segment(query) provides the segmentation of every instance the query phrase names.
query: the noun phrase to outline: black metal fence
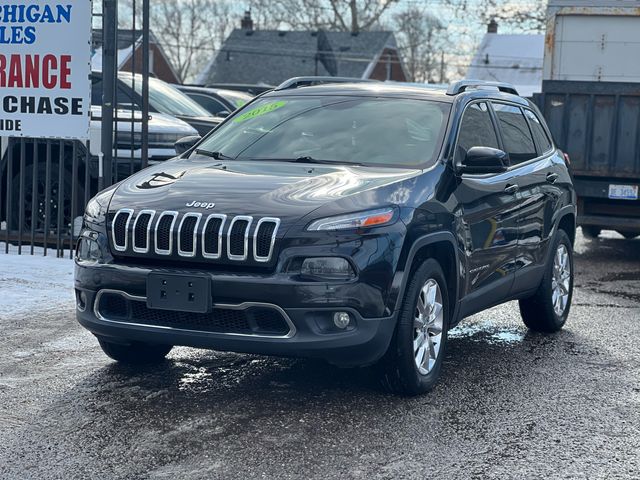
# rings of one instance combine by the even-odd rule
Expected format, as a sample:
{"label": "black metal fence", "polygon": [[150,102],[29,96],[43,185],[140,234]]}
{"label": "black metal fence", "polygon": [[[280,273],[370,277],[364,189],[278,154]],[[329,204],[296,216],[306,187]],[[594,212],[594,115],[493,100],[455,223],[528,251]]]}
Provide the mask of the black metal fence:
{"label": "black metal fence", "polygon": [[2,139],[7,142],[3,154],[2,183],[6,194],[0,196],[1,213],[2,211],[0,238],[5,241],[5,253],[9,251],[9,244],[15,244],[20,254],[26,246],[32,255],[36,246],[43,246],[45,256],[50,249],[55,249],[57,256],[62,256],[67,248],[71,256],[79,228],[78,219],[81,219],[84,206],[97,189],[97,183],[91,181],[91,159],[89,153],[89,144],[68,140],[14,139]]}
{"label": "black metal fence", "polygon": [[[118,67],[117,63],[118,15],[118,0],[94,1],[93,26],[96,32],[101,30],[102,70],[99,80],[92,74],[92,88],[102,88],[102,97],[92,107],[90,141],[51,139],[0,137],[0,242],[4,242],[4,253],[8,253],[12,244],[19,253],[54,253],[59,257],[67,255],[72,258],[85,206],[90,198],[100,190],[146,166],[148,153],[149,0],[132,0],[126,13],[125,23],[132,26],[132,66],[136,66],[136,45],[142,44],[142,99],[141,111],[134,112],[133,92],[129,112],[123,112],[117,103]],[[143,29],[136,28],[141,22]]]}

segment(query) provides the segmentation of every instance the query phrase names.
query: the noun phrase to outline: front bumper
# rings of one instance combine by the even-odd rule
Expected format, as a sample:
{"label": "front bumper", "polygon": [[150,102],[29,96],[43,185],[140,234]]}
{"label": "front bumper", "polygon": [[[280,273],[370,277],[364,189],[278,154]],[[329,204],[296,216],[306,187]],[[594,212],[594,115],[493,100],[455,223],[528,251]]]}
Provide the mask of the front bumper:
{"label": "front bumper", "polygon": [[[373,363],[381,357],[388,348],[395,326],[395,315],[379,318],[364,317],[361,312],[366,310],[366,303],[375,293],[369,285],[355,281],[337,284],[320,282],[293,282],[287,275],[227,274],[197,271],[211,276],[214,307],[241,308],[247,304],[280,311],[291,328],[281,334],[239,333],[211,331],[192,327],[153,325],[136,319],[134,314],[128,319],[109,317],[96,309],[96,299],[100,292],[114,291],[136,300],[139,307],[146,309],[146,278],[151,269],[145,266],[105,265],[84,266],[76,265],[76,291],[84,293],[86,299],[84,308],[77,308],[77,318],[80,324],[96,335],[110,338],[115,342],[137,341],[185,346],[217,350],[272,355],[320,358],[341,366],[359,366]],[[327,319],[336,311],[347,311],[350,315],[354,324],[342,331],[325,329]],[[166,273],[195,273],[190,269],[174,270]]]}

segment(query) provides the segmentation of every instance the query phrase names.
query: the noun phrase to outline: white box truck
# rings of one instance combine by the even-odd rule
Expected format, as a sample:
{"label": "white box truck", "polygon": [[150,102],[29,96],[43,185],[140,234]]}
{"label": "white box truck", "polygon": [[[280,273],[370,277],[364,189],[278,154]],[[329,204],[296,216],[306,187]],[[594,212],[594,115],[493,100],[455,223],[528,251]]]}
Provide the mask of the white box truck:
{"label": "white box truck", "polygon": [[578,197],[578,222],[587,236],[596,236],[603,229],[613,229],[630,238],[640,235],[640,1],[622,0],[586,0],[580,1],[550,0],[548,5],[543,74],[542,94],[535,97],[559,146],[569,154]]}

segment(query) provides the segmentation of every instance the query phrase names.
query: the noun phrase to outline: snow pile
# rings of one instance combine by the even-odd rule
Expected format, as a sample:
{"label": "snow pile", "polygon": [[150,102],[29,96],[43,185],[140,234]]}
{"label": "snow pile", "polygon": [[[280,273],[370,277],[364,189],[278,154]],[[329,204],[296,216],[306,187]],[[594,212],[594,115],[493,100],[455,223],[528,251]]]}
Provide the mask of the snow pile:
{"label": "snow pile", "polygon": [[30,255],[30,247],[23,247],[21,256],[17,254],[17,247],[9,245],[9,255],[5,254],[5,244],[0,241],[0,320],[9,319],[32,312],[39,312],[46,309],[63,308],[73,308],[74,304],[73,281],[73,272],[74,262],[69,257],[69,251],[65,252],[65,258],[55,258],[55,250],[48,249],[48,256],[43,256],[43,248],[35,247],[34,256]]}

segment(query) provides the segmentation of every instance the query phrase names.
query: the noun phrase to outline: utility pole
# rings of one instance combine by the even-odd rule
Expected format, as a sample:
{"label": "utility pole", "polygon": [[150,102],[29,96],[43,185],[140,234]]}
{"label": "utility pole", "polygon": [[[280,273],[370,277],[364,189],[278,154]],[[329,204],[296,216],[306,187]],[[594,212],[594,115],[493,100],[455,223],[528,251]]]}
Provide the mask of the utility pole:
{"label": "utility pole", "polygon": [[149,49],[150,31],[149,19],[150,11],[149,0],[143,0],[142,39],[142,118],[141,141],[141,152],[142,168],[146,167],[148,163],[148,141],[149,97],[150,53]]}
{"label": "utility pole", "polygon": [[439,83],[441,84],[445,83],[445,70],[444,55],[444,51],[441,51],[440,70],[440,76]]}
{"label": "utility pole", "polygon": [[117,71],[116,63],[117,31],[118,20],[117,15],[117,0],[104,0],[103,5],[103,70],[102,75],[103,87],[101,133],[101,152],[102,164],[99,170],[99,189],[110,186],[113,182],[112,177],[114,114],[115,91]]}

